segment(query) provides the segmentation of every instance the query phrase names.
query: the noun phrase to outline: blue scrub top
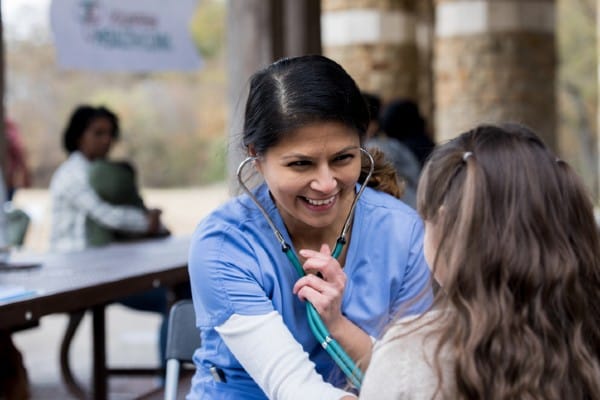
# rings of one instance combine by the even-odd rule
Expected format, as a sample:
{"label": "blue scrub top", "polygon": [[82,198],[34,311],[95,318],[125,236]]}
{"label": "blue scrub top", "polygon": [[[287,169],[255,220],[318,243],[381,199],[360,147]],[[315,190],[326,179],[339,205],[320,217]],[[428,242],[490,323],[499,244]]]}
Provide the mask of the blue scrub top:
{"label": "blue scrub top", "polygon": [[[293,285],[299,278],[262,214],[247,194],[233,199],[216,210],[200,223],[194,234],[189,254],[189,270],[197,325],[201,332],[202,345],[194,354],[196,369],[188,399],[266,399],[265,394],[245,371],[213,328],[224,323],[232,314],[249,315],[262,315],[275,310],[280,313],[291,333],[303,347],[324,379],[339,387],[345,384],[343,374],[331,358],[315,339],[308,325],[305,305],[292,292]],[[423,255],[423,224],[415,210],[389,195],[367,187],[357,204],[344,270],[348,278],[342,304],[342,313],[370,335],[377,337],[402,304],[427,290],[430,274]],[[292,243],[279,213],[269,194],[267,186],[263,184],[256,189],[256,196],[283,235],[287,243]],[[424,311],[432,300],[428,292],[405,311],[414,313]],[[227,383],[215,382],[209,370],[212,365],[222,369],[227,379]]]}

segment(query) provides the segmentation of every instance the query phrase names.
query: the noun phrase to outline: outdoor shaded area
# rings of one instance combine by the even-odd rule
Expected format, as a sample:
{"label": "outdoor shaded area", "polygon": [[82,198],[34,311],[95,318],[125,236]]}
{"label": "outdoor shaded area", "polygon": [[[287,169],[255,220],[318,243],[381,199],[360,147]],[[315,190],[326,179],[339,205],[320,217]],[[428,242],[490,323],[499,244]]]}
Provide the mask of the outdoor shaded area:
{"label": "outdoor shaded area", "polygon": [[[163,210],[162,219],[173,236],[190,236],[199,221],[238,190],[232,177],[241,158],[239,141],[248,77],[256,70],[282,57],[320,52],[341,64],[355,79],[361,90],[380,96],[382,108],[398,99],[408,99],[419,108],[428,138],[439,144],[480,122],[517,121],[533,127],[582,176],[597,206],[600,194],[598,149],[597,52],[597,5],[595,0],[542,0],[533,2],[481,0],[468,2],[453,0],[200,0],[189,20],[189,32],[203,63],[198,70],[99,71],[59,67],[48,15],[51,0],[41,1],[2,0],[3,41],[3,114],[18,125],[31,177],[30,186],[17,189],[11,205],[24,211],[31,218],[22,244],[14,253],[45,253],[48,249],[51,204],[48,189],[52,175],[65,158],[60,142],[64,124],[73,108],[84,103],[108,106],[119,114],[122,132],[110,158],[132,160],[146,204]],[[63,313],[41,318],[38,326],[14,333],[14,342],[23,353],[34,399],[74,398],[63,385],[58,367],[58,349],[67,319]],[[158,316],[138,313],[114,304],[107,309],[107,353],[110,364],[159,365],[155,347]],[[108,399],[163,398],[158,377],[123,377],[110,379]],[[80,383],[92,387],[91,318],[87,316],[77,334],[71,351],[73,369]],[[2,163],[7,164],[5,135],[0,135]]]}

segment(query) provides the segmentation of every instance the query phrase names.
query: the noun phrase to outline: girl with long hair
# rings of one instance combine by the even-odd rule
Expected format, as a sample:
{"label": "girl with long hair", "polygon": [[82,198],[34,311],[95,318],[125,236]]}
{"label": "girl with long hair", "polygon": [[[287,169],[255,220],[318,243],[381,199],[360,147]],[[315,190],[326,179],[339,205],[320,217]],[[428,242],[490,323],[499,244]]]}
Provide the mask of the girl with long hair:
{"label": "girl with long hair", "polygon": [[425,256],[439,285],[431,310],[417,318],[400,320],[392,325],[375,348],[361,393],[361,399],[443,398],[458,399],[600,399],[600,245],[591,202],[580,180],[567,163],[557,158],[530,129],[516,124],[483,125],[465,133],[436,149],[425,167],[418,191],[418,210],[425,222]]}

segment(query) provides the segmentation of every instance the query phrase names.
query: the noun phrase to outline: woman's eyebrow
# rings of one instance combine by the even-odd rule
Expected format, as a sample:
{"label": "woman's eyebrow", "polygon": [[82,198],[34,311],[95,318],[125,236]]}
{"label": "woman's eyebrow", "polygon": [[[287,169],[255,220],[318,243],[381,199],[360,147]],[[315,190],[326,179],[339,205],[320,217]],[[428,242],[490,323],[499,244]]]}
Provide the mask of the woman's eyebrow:
{"label": "woman's eyebrow", "polygon": [[360,146],[354,145],[350,145],[335,153],[333,154],[338,155],[347,152],[351,150],[359,150],[360,148]]}
{"label": "woman's eyebrow", "polygon": [[302,159],[314,158],[307,155],[299,153],[291,153],[293,154],[288,154],[281,157],[282,160],[293,159],[303,158]]}
{"label": "woman's eyebrow", "polygon": [[[311,159],[315,157],[307,155],[306,154],[298,153],[290,153],[292,154],[287,154],[281,157],[282,160],[293,159],[299,159],[297,158],[306,159]],[[334,153],[333,152],[333,156],[336,156],[347,152],[351,150],[357,150],[361,147],[360,146],[354,145],[350,145]]]}

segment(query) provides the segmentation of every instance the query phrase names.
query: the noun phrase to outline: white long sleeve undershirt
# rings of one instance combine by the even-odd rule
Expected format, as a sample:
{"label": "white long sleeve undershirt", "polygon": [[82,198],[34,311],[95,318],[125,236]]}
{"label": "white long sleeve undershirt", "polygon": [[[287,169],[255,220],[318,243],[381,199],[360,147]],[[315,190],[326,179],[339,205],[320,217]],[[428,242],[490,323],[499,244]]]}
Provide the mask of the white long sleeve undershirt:
{"label": "white long sleeve undershirt", "polygon": [[254,316],[233,315],[223,324],[215,328],[233,354],[244,368],[270,399],[284,400],[307,399],[337,400],[351,394],[335,387],[327,382],[316,372],[314,363],[309,359],[308,355],[294,338],[284,323],[281,316],[278,312],[274,311],[264,315]]}

